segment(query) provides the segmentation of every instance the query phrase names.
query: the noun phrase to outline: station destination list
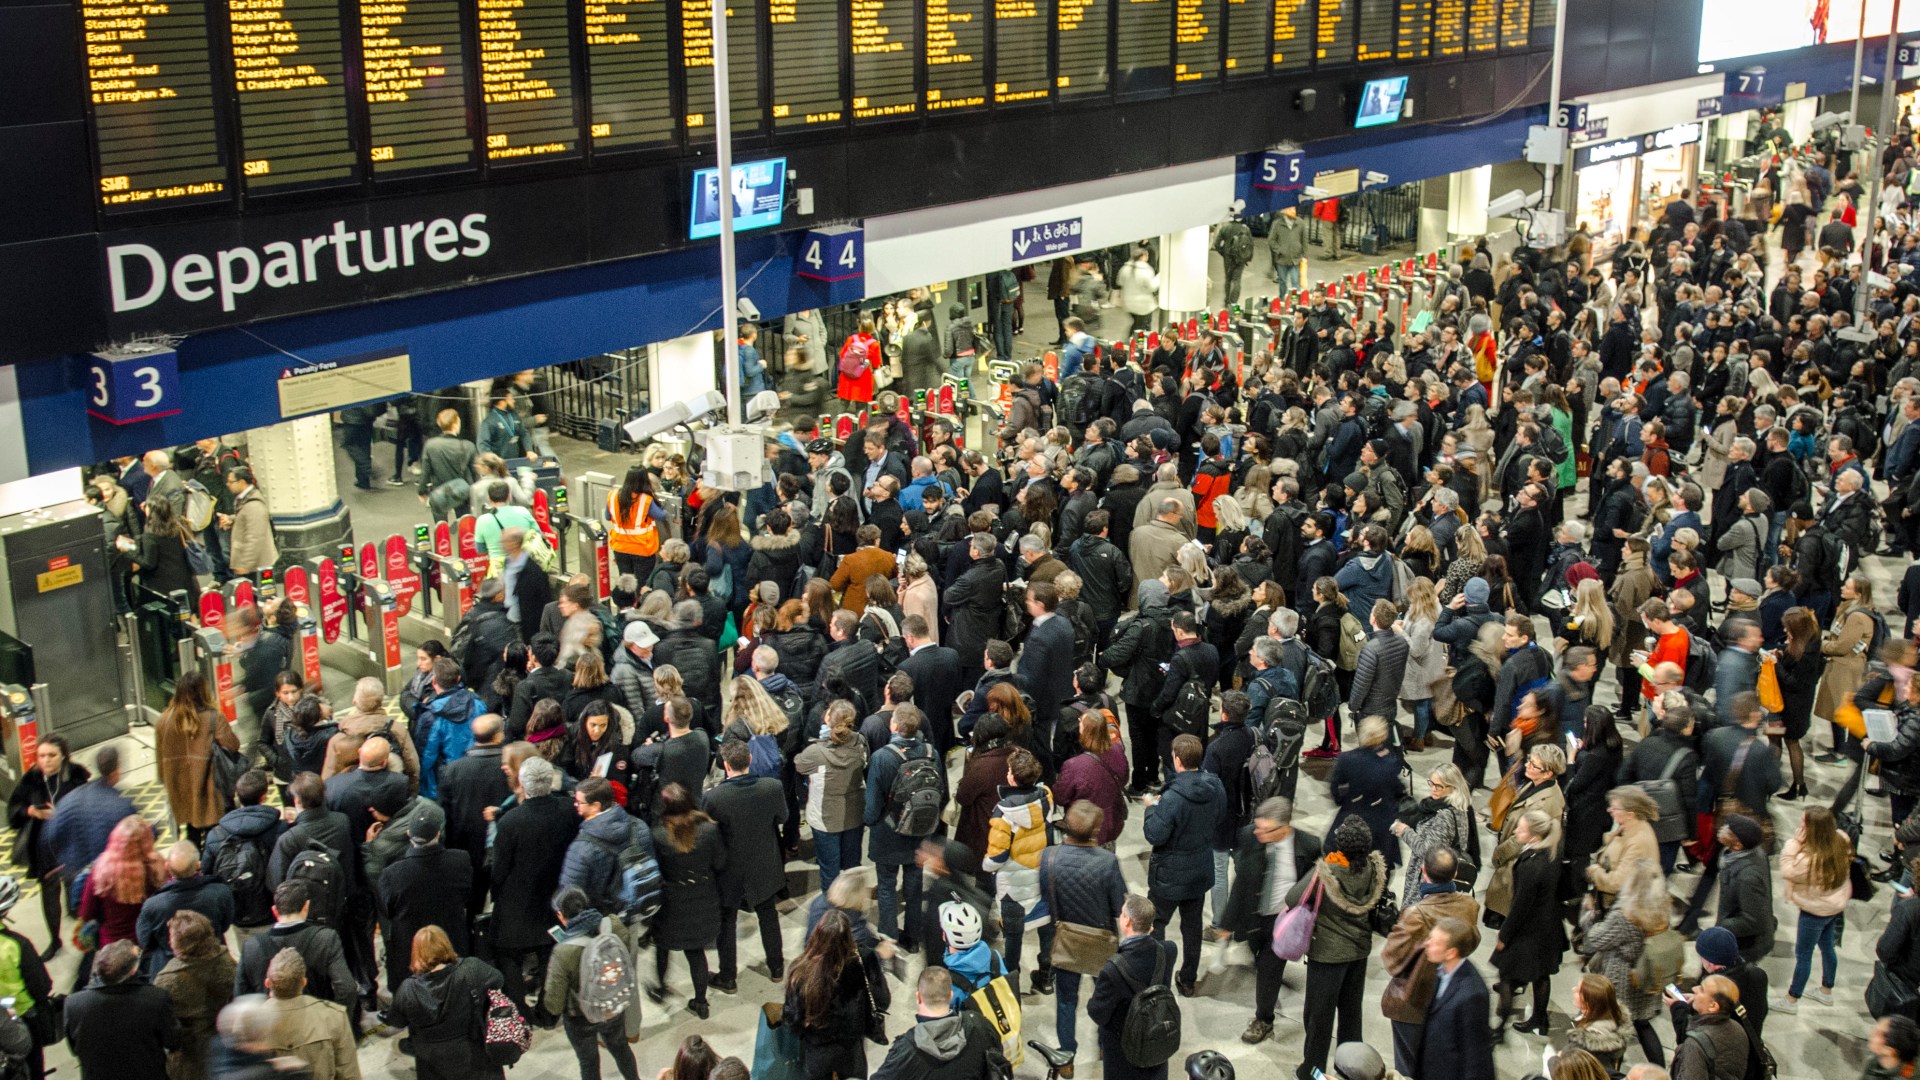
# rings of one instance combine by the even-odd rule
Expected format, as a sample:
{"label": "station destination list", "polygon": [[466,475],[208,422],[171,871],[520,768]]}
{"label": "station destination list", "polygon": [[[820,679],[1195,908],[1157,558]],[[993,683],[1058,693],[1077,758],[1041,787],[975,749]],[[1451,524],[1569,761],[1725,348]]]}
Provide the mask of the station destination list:
{"label": "station destination list", "polygon": [[466,79],[463,24],[458,0],[361,0],[359,5],[365,95],[369,113],[371,136],[370,157],[376,176],[467,169],[476,162]]}
{"label": "station destination list", "polygon": [[217,128],[205,4],[200,0],[167,0],[163,2],[85,2],[80,5],[101,207],[112,212],[214,201],[230,197],[227,166]]}
{"label": "station destination list", "polygon": [[673,141],[677,126],[672,99],[670,33],[671,0],[585,0],[586,49],[589,79],[590,137],[596,152],[668,145]]}
{"label": "station destination list", "polygon": [[994,16],[994,99],[999,104],[1045,100],[1051,91],[1051,76],[1049,68],[1049,30],[1050,0],[992,0]]}
{"label": "station destination list", "polygon": [[486,156],[490,162],[509,162],[577,155],[579,126],[573,90],[572,44],[568,0],[478,0],[480,80],[486,112]]}
{"label": "station destination list", "polygon": [[925,15],[926,102],[929,112],[978,108],[986,103],[986,0],[923,0]]}
{"label": "station destination list", "polygon": [[[705,0],[680,0],[682,69],[686,104],[685,127],[700,142],[712,141],[714,42],[710,4]],[[725,9],[728,50],[728,75],[731,122],[735,130],[754,130],[761,127],[756,12],[752,0],[738,0]]]}
{"label": "station destination list", "polygon": [[1109,6],[1106,0],[1055,0],[1056,41],[1056,93],[1062,100],[1106,93],[1110,84],[1108,60]]}
{"label": "station destination list", "polygon": [[358,181],[361,173],[360,157],[352,135],[344,73],[344,51],[338,5],[334,0],[226,0],[232,65],[240,129],[242,183],[249,192]]}
{"label": "station destination list", "polygon": [[847,113],[842,95],[839,8],[838,0],[768,0],[768,32],[770,40],[772,80],[771,114],[776,129],[839,123]]}
{"label": "station destination list", "polygon": [[849,35],[852,69],[853,115],[856,122],[913,116],[921,104],[916,82],[918,60],[913,32],[915,19],[913,0],[849,0]]}

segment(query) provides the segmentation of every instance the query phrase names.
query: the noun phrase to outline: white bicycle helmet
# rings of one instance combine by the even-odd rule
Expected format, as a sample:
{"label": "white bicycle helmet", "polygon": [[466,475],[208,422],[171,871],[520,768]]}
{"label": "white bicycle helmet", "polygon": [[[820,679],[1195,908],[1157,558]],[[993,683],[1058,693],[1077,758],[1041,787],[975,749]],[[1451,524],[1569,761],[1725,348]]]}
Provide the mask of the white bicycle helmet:
{"label": "white bicycle helmet", "polygon": [[4,915],[16,906],[21,896],[21,888],[17,879],[12,876],[0,874],[0,915]]}
{"label": "white bicycle helmet", "polygon": [[941,927],[949,948],[956,951],[965,951],[981,940],[983,929],[982,918],[976,909],[963,901],[949,901],[942,904],[939,909]]}

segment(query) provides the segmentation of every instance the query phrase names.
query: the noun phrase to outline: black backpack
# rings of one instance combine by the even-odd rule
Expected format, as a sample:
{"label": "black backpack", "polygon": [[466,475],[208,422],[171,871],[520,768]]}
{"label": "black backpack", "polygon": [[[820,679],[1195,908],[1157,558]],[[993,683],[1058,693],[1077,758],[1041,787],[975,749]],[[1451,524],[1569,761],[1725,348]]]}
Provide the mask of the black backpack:
{"label": "black backpack", "polygon": [[260,927],[273,923],[272,894],[268,872],[270,848],[277,838],[270,832],[251,838],[228,835],[208,869],[209,875],[229,886],[235,903],[234,924],[243,927]]}
{"label": "black backpack", "polygon": [[1073,375],[1061,385],[1055,407],[1055,414],[1058,421],[1077,433],[1099,417],[1104,395],[1104,378],[1085,372]]}
{"label": "black backpack", "polygon": [[1211,696],[1205,681],[1196,677],[1189,677],[1182,685],[1165,718],[1167,725],[1177,734],[1201,735],[1205,730],[1211,705]]}
{"label": "black backpack", "polygon": [[907,757],[904,751],[895,749],[902,757],[902,762],[893,779],[888,797],[885,823],[889,828],[903,836],[922,837],[931,835],[939,824],[944,802],[940,764],[934,756]]}
{"label": "black backpack", "polygon": [[309,920],[318,926],[340,927],[348,889],[345,869],[335,854],[317,841],[309,840],[306,847],[294,855],[285,874],[285,880],[302,880],[308,887],[310,902]]}
{"label": "black backpack", "polygon": [[1308,649],[1307,669],[1302,688],[1302,697],[1307,709],[1307,718],[1311,721],[1320,721],[1336,715],[1343,699],[1333,667],[1327,660]]}
{"label": "black backpack", "polygon": [[1156,958],[1152,981],[1144,987],[1129,975],[1124,964],[1115,959],[1115,970],[1133,992],[1122,1027],[1122,1053],[1128,1063],[1136,1068],[1149,1069],[1163,1066],[1179,1049],[1182,1039],[1182,1019],[1177,1000],[1166,980],[1166,954],[1160,943],[1156,941],[1152,944]]}

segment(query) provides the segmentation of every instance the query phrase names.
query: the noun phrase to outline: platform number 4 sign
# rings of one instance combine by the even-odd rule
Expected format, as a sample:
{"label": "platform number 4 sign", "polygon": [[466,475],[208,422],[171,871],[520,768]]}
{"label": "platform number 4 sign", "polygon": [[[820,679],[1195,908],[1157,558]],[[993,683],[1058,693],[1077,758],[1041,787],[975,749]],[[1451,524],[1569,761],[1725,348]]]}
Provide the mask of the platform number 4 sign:
{"label": "platform number 4 sign", "polygon": [[857,226],[833,226],[809,231],[803,238],[796,270],[798,276],[820,281],[837,282],[863,277],[864,273],[864,230]]}
{"label": "platform number 4 sign", "polygon": [[177,353],[171,350],[160,350],[128,357],[95,355],[91,357],[86,377],[87,411],[90,416],[118,425],[149,420],[181,412]]}

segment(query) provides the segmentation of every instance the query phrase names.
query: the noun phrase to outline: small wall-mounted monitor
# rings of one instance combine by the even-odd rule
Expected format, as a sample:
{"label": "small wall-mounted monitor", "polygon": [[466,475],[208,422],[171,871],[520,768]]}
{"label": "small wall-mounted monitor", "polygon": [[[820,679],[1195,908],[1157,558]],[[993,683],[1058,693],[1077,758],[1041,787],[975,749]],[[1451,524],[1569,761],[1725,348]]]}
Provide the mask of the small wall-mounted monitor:
{"label": "small wall-mounted monitor", "polygon": [[1361,128],[1391,124],[1400,119],[1408,81],[1406,75],[1367,81],[1362,89],[1359,106],[1354,123],[1355,128]]}
{"label": "small wall-mounted monitor", "polygon": [[786,174],[786,158],[733,164],[731,182],[725,195],[721,192],[718,168],[695,169],[692,180],[692,203],[689,239],[696,239],[717,236],[720,231],[722,204],[731,203],[735,232],[780,225],[783,217]]}

